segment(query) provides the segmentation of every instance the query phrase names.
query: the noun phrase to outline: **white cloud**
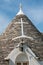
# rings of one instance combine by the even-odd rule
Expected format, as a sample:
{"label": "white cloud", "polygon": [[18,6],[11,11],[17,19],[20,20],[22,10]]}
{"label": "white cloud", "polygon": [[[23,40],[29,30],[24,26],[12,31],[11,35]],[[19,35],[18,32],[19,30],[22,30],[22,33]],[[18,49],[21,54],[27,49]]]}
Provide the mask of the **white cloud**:
{"label": "white cloud", "polygon": [[4,0],[4,2],[6,2],[10,3],[14,1],[15,0]]}
{"label": "white cloud", "polygon": [[43,10],[39,9],[31,11],[32,14],[35,20],[39,22],[42,20],[43,20]]}
{"label": "white cloud", "polygon": [[6,2],[10,2],[12,0],[3,0]]}
{"label": "white cloud", "polygon": [[42,9],[38,8],[36,9],[31,9],[29,10],[28,8],[28,12],[26,12],[29,18],[30,17],[34,23],[39,24],[41,22],[43,22],[43,9],[41,8]]}
{"label": "white cloud", "polygon": [[0,17],[0,33],[2,33],[5,29],[9,23],[10,19],[6,16],[1,14]]}

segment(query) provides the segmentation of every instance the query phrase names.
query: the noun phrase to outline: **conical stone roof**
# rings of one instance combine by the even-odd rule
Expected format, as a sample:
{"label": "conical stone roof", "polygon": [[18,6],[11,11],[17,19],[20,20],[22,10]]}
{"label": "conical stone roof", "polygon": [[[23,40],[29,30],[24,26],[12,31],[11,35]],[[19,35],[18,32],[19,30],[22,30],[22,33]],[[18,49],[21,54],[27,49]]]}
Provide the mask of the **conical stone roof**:
{"label": "conical stone roof", "polygon": [[[4,58],[18,45],[23,38],[23,42],[24,41],[26,45],[29,45],[27,46],[31,48],[31,49],[36,55],[37,56],[42,60],[43,58],[43,39],[42,35],[33,24],[29,18],[25,15],[21,13],[21,15],[19,12],[19,14],[15,16],[15,17],[12,21],[8,26],[3,34],[3,35],[0,36],[0,41],[1,47],[3,54]],[[6,50],[7,50],[7,51],[6,52]]]}
{"label": "conical stone roof", "polygon": [[[41,34],[33,24],[29,18],[23,13],[21,3],[20,5],[20,9],[16,16],[15,17],[12,21],[8,26],[3,34],[5,39],[5,37],[8,37],[8,39],[17,37],[22,35],[22,33],[27,36],[33,37],[35,39],[40,40],[38,39],[42,37],[40,37]],[[21,20],[22,18],[22,22]],[[23,29],[23,30],[22,31],[22,29]]]}
{"label": "conical stone roof", "polygon": [[[30,20],[31,19],[27,19],[29,18],[25,15],[17,15],[8,26],[3,34],[6,39],[8,36],[8,39],[13,39],[14,38],[22,35],[22,31],[24,35],[31,37],[35,40],[39,40],[38,41],[42,40],[40,36],[41,36],[41,34],[33,24]],[[22,18],[23,26],[23,32],[22,29],[21,24],[21,20]]]}

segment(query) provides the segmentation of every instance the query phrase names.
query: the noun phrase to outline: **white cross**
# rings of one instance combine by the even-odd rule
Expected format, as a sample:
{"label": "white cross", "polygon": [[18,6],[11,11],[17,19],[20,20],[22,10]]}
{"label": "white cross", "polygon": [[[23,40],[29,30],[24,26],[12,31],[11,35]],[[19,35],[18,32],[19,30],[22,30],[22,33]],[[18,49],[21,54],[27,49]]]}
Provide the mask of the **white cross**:
{"label": "white cross", "polygon": [[21,22],[16,22],[16,24],[21,24],[21,31],[22,35],[20,36],[18,36],[12,39],[13,40],[20,38],[27,38],[33,40],[33,38],[29,36],[24,35],[23,24],[23,23],[28,24],[27,22],[23,22],[22,18],[21,17]]}

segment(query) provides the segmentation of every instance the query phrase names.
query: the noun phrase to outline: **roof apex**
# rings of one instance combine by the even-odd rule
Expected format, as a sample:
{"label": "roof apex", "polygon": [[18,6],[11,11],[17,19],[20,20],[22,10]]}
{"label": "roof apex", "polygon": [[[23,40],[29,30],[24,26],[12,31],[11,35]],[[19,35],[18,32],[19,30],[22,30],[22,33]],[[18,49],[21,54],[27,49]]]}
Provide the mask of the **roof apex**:
{"label": "roof apex", "polygon": [[23,11],[22,10],[22,6],[20,2],[20,6],[19,11],[17,14],[18,15],[22,15],[20,14],[24,15]]}

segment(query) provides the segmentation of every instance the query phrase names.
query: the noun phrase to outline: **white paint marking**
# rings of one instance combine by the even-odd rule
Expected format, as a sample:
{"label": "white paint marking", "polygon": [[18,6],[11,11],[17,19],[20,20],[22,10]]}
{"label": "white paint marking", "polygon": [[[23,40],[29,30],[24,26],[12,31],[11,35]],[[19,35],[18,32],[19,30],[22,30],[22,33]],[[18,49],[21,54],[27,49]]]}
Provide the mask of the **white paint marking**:
{"label": "white paint marking", "polygon": [[35,40],[33,38],[28,36],[22,35],[23,36],[19,36],[12,39],[13,40],[21,38],[27,38],[31,40]]}
{"label": "white paint marking", "polygon": [[24,35],[23,28],[23,22],[21,17],[21,27],[22,37]]}
{"label": "white paint marking", "polygon": [[[21,24],[21,22],[16,22],[13,24]],[[27,22],[23,22],[23,24],[29,24]]]}

